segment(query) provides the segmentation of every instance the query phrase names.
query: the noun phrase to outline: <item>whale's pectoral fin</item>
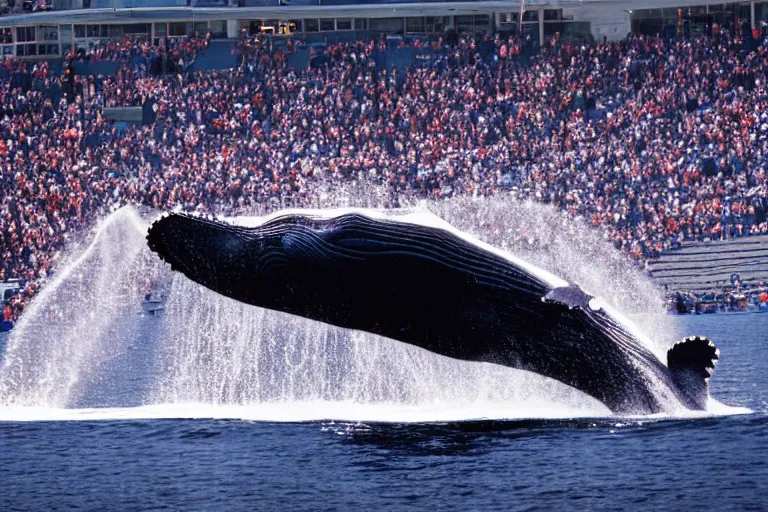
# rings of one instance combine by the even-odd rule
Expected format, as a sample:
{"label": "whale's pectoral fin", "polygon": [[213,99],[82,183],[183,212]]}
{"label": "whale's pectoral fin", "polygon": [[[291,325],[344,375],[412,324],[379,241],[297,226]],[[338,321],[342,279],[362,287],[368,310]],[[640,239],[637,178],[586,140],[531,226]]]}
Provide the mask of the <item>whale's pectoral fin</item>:
{"label": "whale's pectoral fin", "polygon": [[552,288],[542,300],[546,302],[556,302],[566,305],[570,309],[577,307],[586,310],[590,301],[593,297],[585,293],[581,288],[574,284],[569,284],[568,286]]}
{"label": "whale's pectoral fin", "polygon": [[667,352],[668,366],[673,378],[680,389],[687,394],[693,404],[700,409],[705,409],[708,398],[708,379],[712,375],[716,363],[719,358],[719,351],[708,338],[701,336],[688,337],[677,343]]}

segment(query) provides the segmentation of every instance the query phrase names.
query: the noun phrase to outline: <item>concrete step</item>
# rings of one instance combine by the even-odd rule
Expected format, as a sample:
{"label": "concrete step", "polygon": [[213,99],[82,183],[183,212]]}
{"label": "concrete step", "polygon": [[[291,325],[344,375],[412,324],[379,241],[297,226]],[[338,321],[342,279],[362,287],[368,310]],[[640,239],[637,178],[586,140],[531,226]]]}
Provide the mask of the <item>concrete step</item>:
{"label": "concrete step", "polygon": [[685,242],[684,247],[679,250],[669,250],[664,254],[675,254],[693,252],[697,251],[710,252],[723,248],[727,248],[730,250],[734,250],[746,247],[758,245],[768,245],[768,235],[760,235],[756,236],[750,236],[705,242]]}
{"label": "concrete step", "polygon": [[[661,287],[671,292],[674,291],[699,292],[698,293],[716,290],[721,290],[726,287],[730,286],[730,282],[716,281],[710,282],[701,282],[697,283],[679,282],[668,283],[660,284]],[[744,280],[741,285],[753,287],[759,286],[764,281],[758,280]]]}
{"label": "concrete step", "polygon": [[695,273],[702,273],[708,271],[723,271],[730,270],[736,267],[742,267],[753,268],[755,267],[768,269],[768,254],[764,257],[758,258],[736,258],[729,260],[720,260],[716,262],[709,262],[705,261],[699,262],[672,263],[664,265],[663,267],[656,267],[650,270],[651,276],[661,276],[673,274],[678,274],[690,272]]}
{"label": "concrete step", "polygon": [[705,291],[730,285],[730,275],[739,273],[742,284],[756,284],[762,281],[768,281],[768,236],[740,238],[714,242],[701,242],[685,246],[682,250],[664,252],[657,260],[649,262],[648,268],[649,274],[656,283],[671,290]]}
{"label": "concrete step", "polygon": [[683,263],[694,262],[692,263],[727,261],[735,259],[743,259],[768,257],[768,245],[764,248],[747,249],[739,251],[719,251],[708,253],[699,253],[695,254],[683,253],[666,257],[662,256],[660,259],[649,262],[649,267],[653,269],[662,266]]}
{"label": "concrete step", "polygon": [[[659,284],[664,284],[669,285],[675,283],[684,283],[688,284],[703,283],[725,282],[726,284],[730,283],[730,273],[724,273],[722,274],[691,276],[671,276],[654,279]],[[753,280],[755,281],[768,280],[768,273],[764,272],[741,272],[740,275],[742,282],[746,280]]]}

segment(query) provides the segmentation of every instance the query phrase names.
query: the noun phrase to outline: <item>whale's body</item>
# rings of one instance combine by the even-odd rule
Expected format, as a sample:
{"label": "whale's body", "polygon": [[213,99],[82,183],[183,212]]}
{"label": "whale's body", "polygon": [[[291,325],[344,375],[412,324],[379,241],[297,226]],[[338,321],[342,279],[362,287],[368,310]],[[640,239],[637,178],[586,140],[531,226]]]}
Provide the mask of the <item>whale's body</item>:
{"label": "whale's body", "polygon": [[655,386],[662,385],[688,409],[705,409],[708,396],[708,379],[718,355],[714,345],[704,338],[688,338],[669,350],[667,367],[624,325],[580,289],[555,276],[452,229],[449,225],[416,223],[362,211],[330,215],[298,211],[273,216],[253,228],[182,214],[169,214],[151,225],[147,244],[176,270],[211,290],[248,304],[305,317],[345,328],[362,330],[398,340],[451,358],[494,363],[539,373],[584,391],[620,414],[645,414],[664,410]]}

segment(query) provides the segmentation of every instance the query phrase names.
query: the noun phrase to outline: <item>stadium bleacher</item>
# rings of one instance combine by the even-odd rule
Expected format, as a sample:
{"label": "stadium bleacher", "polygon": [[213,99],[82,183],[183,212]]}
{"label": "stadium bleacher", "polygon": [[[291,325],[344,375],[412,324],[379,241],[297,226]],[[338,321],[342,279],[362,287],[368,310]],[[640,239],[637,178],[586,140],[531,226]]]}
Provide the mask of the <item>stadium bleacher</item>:
{"label": "stadium bleacher", "polygon": [[[768,64],[767,27],[746,32],[719,27],[712,33],[693,37],[631,36],[621,41],[574,44],[552,36],[540,50],[529,38],[512,35],[371,39],[348,42],[307,44],[300,40],[249,36],[236,42],[212,40],[211,35],[158,41],[110,40],[70,53],[60,72],[53,63],[10,58],[0,63],[0,255],[0,279],[21,278],[24,291],[12,301],[17,316],[51,270],[55,255],[71,234],[120,204],[135,203],[163,209],[176,207],[221,213],[240,212],[261,201],[299,204],[311,197],[319,182],[359,178],[375,182],[394,197],[442,198],[468,194],[477,196],[502,194],[546,203],[589,220],[613,244],[639,263],[693,242],[768,233]],[[104,108],[141,107],[142,124],[106,119]]]}

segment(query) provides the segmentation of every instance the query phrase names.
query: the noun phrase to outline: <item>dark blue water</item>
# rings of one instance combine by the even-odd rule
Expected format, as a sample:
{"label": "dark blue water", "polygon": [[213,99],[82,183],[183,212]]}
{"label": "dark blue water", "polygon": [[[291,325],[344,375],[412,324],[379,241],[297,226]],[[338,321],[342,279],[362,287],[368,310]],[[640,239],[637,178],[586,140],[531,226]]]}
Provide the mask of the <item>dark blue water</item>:
{"label": "dark blue water", "polygon": [[262,423],[228,420],[122,420],[47,422],[0,422],[0,510],[78,509],[83,510],[525,510],[763,510],[768,503],[768,314],[747,314],[680,318],[681,332],[707,335],[718,342],[722,356],[711,385],[713,396],[728,404],[752,408],[753,414],[680,420],[569,420],[483,421],[443,424]]}

